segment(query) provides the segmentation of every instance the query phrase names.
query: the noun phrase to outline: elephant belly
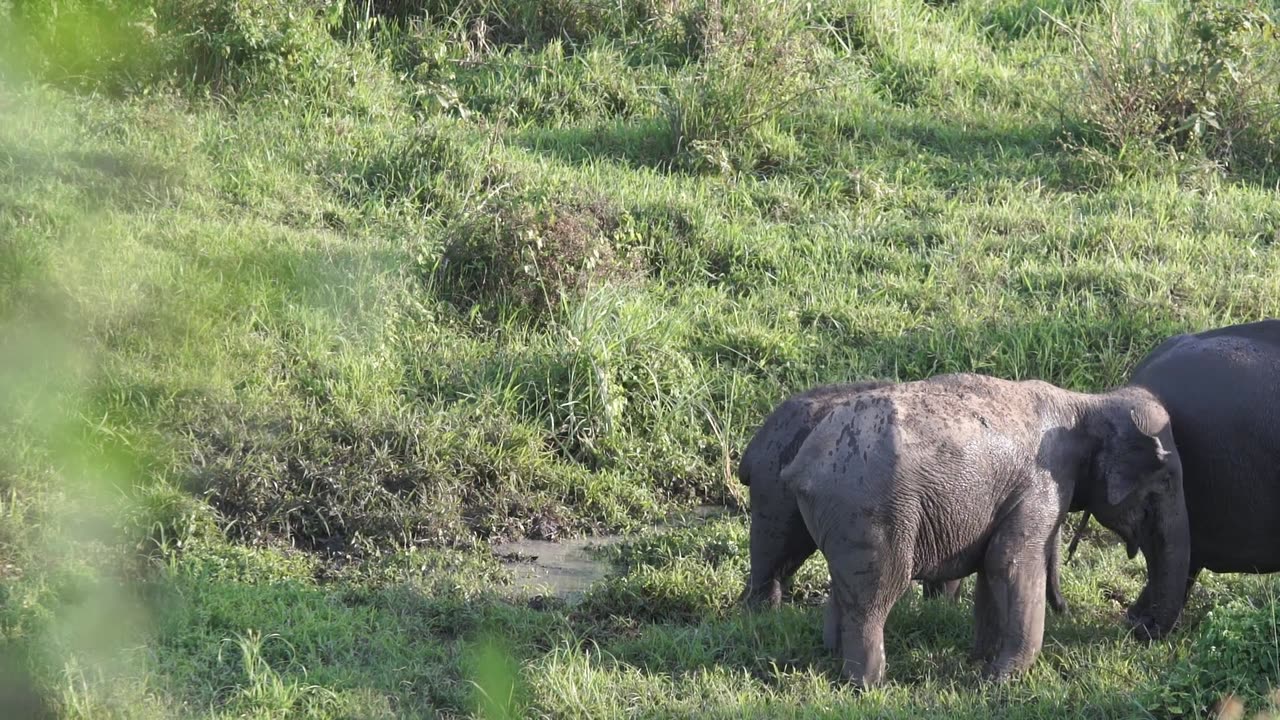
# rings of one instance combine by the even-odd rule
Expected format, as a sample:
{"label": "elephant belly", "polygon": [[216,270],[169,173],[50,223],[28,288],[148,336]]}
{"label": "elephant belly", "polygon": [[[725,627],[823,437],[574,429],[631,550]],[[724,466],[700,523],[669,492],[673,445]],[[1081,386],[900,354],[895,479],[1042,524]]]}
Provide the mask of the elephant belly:
{"label": "elephant belly", "polygon": [[968,527],[950,517],[950,523],[938,523],[944,527],[930,527],[931,523],[926,522],[917,536],[915,544],[913,575],[914,579],[929,581],[944,581],[966,577],[981,569],[990,533],[981,527]]}
{"label": "elephant belly", "polygon": [[1229,533],[1222,531],[1221,526],[1205,528],[1192,532],[1192,566],[1206,569],[1215,572],[1250,573],[1267,573],[1280,572],[1280,535],[1277,531],[1275,516],[1250,522],[1237,520],[1236,530]]}
{"label": "elephant belly", "polygon": [[[1267,573],[1280,571],[1280,478],[1275,478],[1273,469],[1263,473],[1256,469],[1264,463],[1233,463],[1214,458],[1215,462],[1197,462],[1185,476],[1186,499],[1191,535],[1191,559],[1193,567],[1200,567],[1216,572]],[[1271,467],[1273,458],[1268,455],[1266,464]]]}
{"label": "elephant belly", "polygon": [[929,582],[940,582],[959,579],[972,575],[981,568],[983,555],[977,552],[945,560],[930,568],[917,569],[913,579]]}

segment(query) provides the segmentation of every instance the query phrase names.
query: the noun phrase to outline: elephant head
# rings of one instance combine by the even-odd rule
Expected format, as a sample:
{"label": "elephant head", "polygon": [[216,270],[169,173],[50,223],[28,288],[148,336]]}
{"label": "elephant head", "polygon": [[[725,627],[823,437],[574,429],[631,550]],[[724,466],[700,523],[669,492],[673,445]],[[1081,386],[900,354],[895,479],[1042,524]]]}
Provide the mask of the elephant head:
{"label": "elephant head", "polygon": [[1085,509],[1124,540],[1131,559],[1140,550],[1147,564],[1148,580],[1139,600],[1130,607],[1127,617],[1136,636],[1158,639],[1172,629],[1183,609],[1190,551],[1189,527],[1182,486],[1182,466],[1176,449],[1167,412],[1148,392],[1128,389],[1102,396],[1084,423],[1091,447],[1089,468],[1074,491],[1072,509]]}

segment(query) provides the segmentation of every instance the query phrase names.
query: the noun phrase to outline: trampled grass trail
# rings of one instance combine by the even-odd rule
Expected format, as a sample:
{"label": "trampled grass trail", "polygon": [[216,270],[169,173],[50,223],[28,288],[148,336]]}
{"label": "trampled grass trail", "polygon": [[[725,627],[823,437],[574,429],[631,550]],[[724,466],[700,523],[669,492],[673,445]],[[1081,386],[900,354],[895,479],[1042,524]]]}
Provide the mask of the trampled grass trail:
{"label": "trampled grass trail", "polygon": [[[738,456],[763,416],[786,395],[817,383],[970,371],[1097,391],[1123,382],[1133,363],[1168,335],[1280,314],[1280,194],[1274,9],[1238,0],[953,0],[308,1],[264,0],[0,0],[0,705],[16,717],[1199,717],[1228,691],[1262,713],[1280,676],[1274,578],[1204,574],[1173,637],[1150,645],[1126,639],[1121,617],[1146,572],[1096,526],[1063,576],[1071,614],[1049,618],[1043,654],[1025,679],[987,687],[967,660],[972,606],[906,597],[888,621],[889,686],[860,696],[843,685],[820,640],[826,566],[811,559],[780,611],[749,614],[734,603],[745,577],[748,494],[734,476]],[[517,589],[491,547],[501,539],[572,537],[604,532],[636,534],[606,553],[610,574],[574,604]],[[700,504],[728,505],[729,514],[658,534],[645,528]]]}

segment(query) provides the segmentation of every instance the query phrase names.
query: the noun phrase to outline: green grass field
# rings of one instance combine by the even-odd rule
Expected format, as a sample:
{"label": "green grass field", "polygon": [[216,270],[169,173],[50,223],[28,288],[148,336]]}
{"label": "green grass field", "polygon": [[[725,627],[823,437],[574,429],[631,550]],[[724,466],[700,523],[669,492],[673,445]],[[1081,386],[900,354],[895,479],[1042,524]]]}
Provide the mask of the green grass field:
{"label": "green grass field", "polygon": [[[785,395],[820,382],[971,371],[1097,391],[1123,382],[1133,364],[1167,335],[1280,314],[1279,50],[1265,4],[1099,0],[306,0],[0,0],[0,707],[6,717],[133,718],[624,717],[1199,717],[1227,691],[1262,713],[1280,673],[1275,579],[1205,573],[1176,635],[1149,645],[1126,639],[1122,618],[1146,571],[1096,525],[1063,579],[1072,614],[1048,619],[1044,651],[1028,676],[1003,686],[983,685],[967,655],[971,605],[904,597],[888,623],[889,685],[861,695],[844,686],[820,641],[825,564],[810,560],[782,610],[749,614],[734,604],[747,570],[747,494],[733,470],[756,425]],[[513,537],[552,539],[604,532],[638,533],[610,554],[612,573],[573,605],[515,590],[491,545]],[[730,514],[661,534],[642,530],[696,504],[729,505]]]}

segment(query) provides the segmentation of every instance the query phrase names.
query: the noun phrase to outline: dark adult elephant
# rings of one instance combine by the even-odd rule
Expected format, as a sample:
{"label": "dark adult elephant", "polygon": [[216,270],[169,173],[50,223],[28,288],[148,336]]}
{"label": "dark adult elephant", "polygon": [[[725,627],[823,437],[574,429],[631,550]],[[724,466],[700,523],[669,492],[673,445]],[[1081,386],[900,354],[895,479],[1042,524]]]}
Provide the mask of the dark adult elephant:
{"label": "dark adult elephant", "polygon": [[1136,633],[1157,638],[1174,625],[1182,609],[1189,551],[1181,467],[1166,412],[1149,392],[1132,386],[1097,395],[1073,393],[1039,381],[1013,382],[979,375],[959,374],[866,390],[838,405],[815,427],[780,474],[783,486],[795,494],[804,522],[827,561],[831,577],[833,618],[845,676],[864,688],[884,678],[883,626],[890,610],[913,579],[944,582],[976,573],[974,654],[985,661],[983,674],[998,681],[1028,668],[1038,654],[1043,640],[1047,564],[1068,510],[1087,510],[1127,542],[1131,556],[1141,549],[1148,563],[1147,607],[1129,618]]}
{"label": "dark adult elephant", "polygon": [[[1190,561],[1186,588],[1188,592],[1202,568],[1217,572],[1268,573],[1280,571],[1280,320],[1266,320],[1169,338],[1139,363],[1132,374],[1131,384],[1151,391],[1168,410],[1184,471],[1184,486],[1190,530]],[[1152,599],[1144,594],[1135,604],[1144,608]]]}
{"label": "dark adult elephant", "polygon": [[[763,422],[745,449],[738,467],[739,480],[750,488],[751,521],[750,528],[750,575],[742,597],[749,605],[780,605],[783,586],[818,548],[806,528],[794,495],[783,487],[779,479],[780,469],[788,463],[816,425],[830,413],[833,407],[855,397],[858,393],[891,385],[884,380],[855,383],[822,385],[790,397],[777,406]],[[1047,592],[1049,605],[1056,612],[1066,612],[1067,605],[1060,588],[1056,537],[1049,564]],[[925,597],[957,598],[962,580],[923,583]]]}

